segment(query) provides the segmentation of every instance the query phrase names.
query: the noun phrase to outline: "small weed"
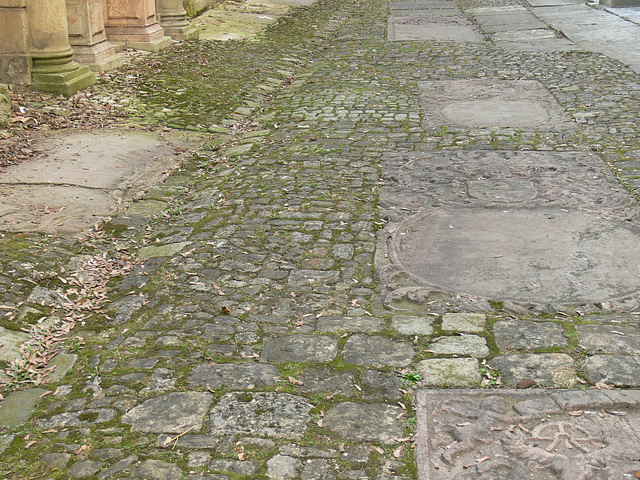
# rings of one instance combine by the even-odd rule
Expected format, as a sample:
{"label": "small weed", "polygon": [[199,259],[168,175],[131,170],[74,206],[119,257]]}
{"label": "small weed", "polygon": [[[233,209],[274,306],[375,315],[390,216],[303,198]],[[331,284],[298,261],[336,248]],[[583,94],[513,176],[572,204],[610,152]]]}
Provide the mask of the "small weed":
{"label": "small weed", "polygon": [[406,387],[411,388],[415,386],[422,378],[420,374],[421,373],[408,371],[409,372],[404,372],[401,376],[402,380]]}

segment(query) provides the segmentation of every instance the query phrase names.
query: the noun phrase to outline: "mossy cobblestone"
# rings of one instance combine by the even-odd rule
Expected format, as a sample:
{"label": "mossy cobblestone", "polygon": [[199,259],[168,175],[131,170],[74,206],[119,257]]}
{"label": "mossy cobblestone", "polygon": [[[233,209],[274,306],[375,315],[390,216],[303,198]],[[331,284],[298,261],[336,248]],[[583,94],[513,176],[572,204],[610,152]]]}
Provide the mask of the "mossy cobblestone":
{"label": "mossy cobblestone", "polygon": [[[76,363],[60,382],[38,386],[47,389],[32,420],[0,432],[3,478],[135,478],[211,480],[270,478],[408,480],[416,475],[411,446],[411,383],[402,381],[401,373],[417,371],[416,384],[435,386],[497,386],[483,360],[512,386],[522,379],[557,387],[603,381],[637,387],[638,353],[632,342],[638,327],[637,316],[576,311],[536,317],[535,313],[504,313],[500,302],[480,312],[399,313],[385,307],[375,269],[378,241],[376,234],[387,220],[379,215],[380,157],[388,152],[479,149],[579,151],[597,152],[634,190],[640,158],[640,91],[636,74],[611,59],[583,52],[507,52],[490,43],[387,42],[386,38],[387,4],[379,0],[322,0],[298,11],[248,43],[187,42],[146,58],[150,71],[120,72],[102,80],[105,97],[124,84],[138,88],[136,120],[153,128],[166,125],[209,132],[212,136],[197,153],[133,210],[113,219],[103,232],[81,242],[70,239],[13,235],[2,236],[1,298],[9,313],[2,321],[5,328],[30,326],[23,304],[34,288],[64,292],[63,280],[83,256],[126,250],[137,264],[126,277],[115,279],[106,290],[109,302],[80,321],[73,333],[83,338]],[[572,128],[424,128],[419,81],[465,78],[538,80],[572,119]],[[206,75],[194,79],[188,68],[175,66],[184,60]],[[244,69],[226,58],[246,54]],[[518,325],[532,337],[508,336]],[[483,2],[461,1],[463,12]],[[616,369],[616,375],[602,376],[604,369]]]}

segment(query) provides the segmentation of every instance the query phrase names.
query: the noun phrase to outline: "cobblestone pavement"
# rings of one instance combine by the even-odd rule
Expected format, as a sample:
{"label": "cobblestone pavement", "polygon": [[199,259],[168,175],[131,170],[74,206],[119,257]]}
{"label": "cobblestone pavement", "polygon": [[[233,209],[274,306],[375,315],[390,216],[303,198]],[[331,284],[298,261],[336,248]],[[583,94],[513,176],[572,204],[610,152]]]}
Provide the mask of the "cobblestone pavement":
{"label": "cobblestone pavement", "polygon": [[[633,301],[620,305],[585,302],[569,310],[520,308],[499,299],[477,304],[470,296],[422,298],[411,289],[389,302],[389,294],[400,287],[375,274],[385,266],[385,226],[417,212],[410,202],[392,210],[403,189],[382,169],[384,155],[414,152],[491,151],[589,152],[631,192],[640,184],[640,89],[637,75],[616,60],[577,49],[555,32],[558,43],[534,50],[488,41],[488,24],[473,14],[480,7],[524,7],[518,0],[460,2],[461,11],[478,33],[478,41],[390,41],[386,36],[391,8],[384,1],[344,1],[316,3],[317,33],[301,46],[284,50],[272,76],[247,93],[251,101],[238,109],[195,156],[128,211],[82,241],[17,236],[5,237],[1,308],[14,323],[73,319],[77,323],[49,383],[5,395],[0,413],[3,478],[85,478],[222,480],[227,478],[380,479],[417,478],[413,450],[415,418],[413,393],[417,387],[546,387],[638,387],[640,331]],[[567,117],[554,123],[512,126],[448,126],[430,122],[424,115],[438,100],[425,100],[425,83],[466,79],[535,81],[550,93]]]}

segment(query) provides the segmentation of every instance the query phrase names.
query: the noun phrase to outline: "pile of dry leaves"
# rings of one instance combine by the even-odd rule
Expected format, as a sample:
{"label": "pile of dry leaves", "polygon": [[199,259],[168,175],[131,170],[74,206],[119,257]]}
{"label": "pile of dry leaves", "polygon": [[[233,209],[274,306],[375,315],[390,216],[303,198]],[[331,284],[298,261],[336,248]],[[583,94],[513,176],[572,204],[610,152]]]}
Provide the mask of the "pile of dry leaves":
{"label": "pile of dry leaves", "polygon": [[31,338],[20,347],[20,357],[10,362],[10,366],[4,372],[9,378],[4,383],[0,382],[0,387],[46,383],[49,372],[54,368],[49,366],[49,361],[69,344],[79,346],[84,340],[80,337],[71,338],[71,332],[78,323],[82,324],[91,315],[103,313],[101,309],[107,300],[106,286],[110,279],[124,276],[129,273],[136,263],[125,249],[103,253],[86,259],[78,269],[65,277],[58,276],[64,287],[54,294],[60,301],[41,306],[52,307],[52,313],[47,319],[55,319],[49,322],[45,317],[29,329],[23,329]]}

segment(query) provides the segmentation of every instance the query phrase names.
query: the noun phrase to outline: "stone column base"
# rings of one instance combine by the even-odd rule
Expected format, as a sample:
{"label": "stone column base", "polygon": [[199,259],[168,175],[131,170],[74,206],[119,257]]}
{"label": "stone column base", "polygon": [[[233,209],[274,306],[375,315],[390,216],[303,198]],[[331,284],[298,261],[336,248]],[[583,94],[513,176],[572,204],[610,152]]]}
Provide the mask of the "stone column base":
{"label": "stone column base", "polygon": [[126,47],[145,51],[156,52],[168,47],[172,42],[170,37],[164,36],[164,32],[161,26],[157,23],[147,26],[130,25],[114,26],[107,26],[106,29],[107,36],[110,41],[120,43]]}
{"label": "stone column base", "polygon": [[114,45],[105,40],[94,45],[90,46],[73,45],[73,59],[79,63],[88,66],[94,72],[108,71],[121,66],[123,63],[123,59],[122,55],[117,54]]}
{"label": "stone column base", "polygon": [[32,87],[36,90],[49,93],[60,94],[69,97],[78,91],[88,87],[95,82],[95,76],[87,66],[82,66],[71,60],[72,52],[57,57],[33,58],[32,77]]}
{"label": "stone column base", "polygon": [[195,39],[199,38],[199,29],[193,25],[183,17],[181,19],[173,21],[170,17],[163,16],[160,22],[166,35],[170,36],[173,40],[177,40],[181,41]]}

